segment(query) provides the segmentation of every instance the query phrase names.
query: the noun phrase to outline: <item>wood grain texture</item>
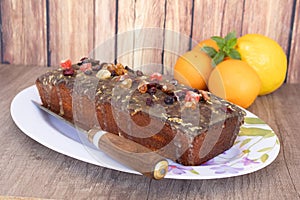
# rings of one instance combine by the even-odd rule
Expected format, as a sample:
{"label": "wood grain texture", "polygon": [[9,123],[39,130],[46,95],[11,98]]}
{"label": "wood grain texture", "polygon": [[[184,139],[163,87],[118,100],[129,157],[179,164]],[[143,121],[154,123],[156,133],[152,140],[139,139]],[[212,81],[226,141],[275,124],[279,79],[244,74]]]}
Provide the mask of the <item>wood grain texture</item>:
{"label": "wood grain texture", "polygon": [[47,38],[46,33],[46,9],[45,0],[3,0],[1,3],[2,33],[3,46],[3,58],[4,62],[12,63],[17,64],[26,64],[45,65],[47,62],[47,47],[46,42]]}
{"label": "wood grain texture", "polygon": [[295,14],[294,19],[292,37],[291,42],[290,57],[288,58],[289,60],[289,65],[287,77],[287,82],[292,83],[300,83],[300,67],[299,69],[300,63],[300,16],[300,0],[296,0]]}
{"label": "wood grain texture", "polygon": [[118,19],[117,17],[118,28],[117,33],[118,31],[117,42],[117,61],[132,68],[134,67],[134,51],[133,53],[134,47],[134,40],[135,34],[134,30],[135,16],[135,0],[118,0]]}
{"label": "wood grain texture", "polygon": [[269,0],[258,0],[260,1],[245,0],[245,6],[244,6],[242,34],[253,33],[257,33],[262,34],[271,38],[278,42],[286,53],[288,51],[289,35],[292,30],[291,25],[291,21],[293,5],[293,0],[282,1],[280,0],[273,0],[271,4]]}
{"label": "wood grain texture", "polygon": [[131,1],[120,0],[118,3],[118,43],[117,47],[118,61],[133,68],[142,70],[146,73],[150,73],[155,71],[162,72],[162,58],[163,40],[164,14],[165,2],[159,0],[141,1],[143,0]]}
{"label": "wood grain texture", "polygon": [[[134,27],[135,31],[134,46],[134,68],[139,69],[148,74],[155,72],[163,72],[162,62],[163,40],[163,31],[165,20],[165,1],[157,0],[151,0],[145,1],[141,0],[137,0],[135,6],[135,20]],[[149,30],[145,30],[146,27]]]}
{"label": "wood grain texture", "polygon": [[221,0],[213,1],[207,0],[201,1],[203,0],[194,0],[194,14],[193,27],[193,31],[192,35],[193,39],[199,42],[206,39],[210,38],[212,36],[224,36],[231,31],[235,31],[239,36],[241,32],[242,21],[243,5],[243,1],[237,0],[229,0],[231,1]]}
{"label": "wood grain texture", "polygon": [[4,109],[0,113],[0,186],[0,194],[4,196],[15,196],[60,199],[164,199],[263,199],[276,199],[280,200],[300,198],[300,175],[299,163],[300,159],[299,138],[300,127],[298,123],[300,102],[299,84],[285,84],[277,91],[269,95],[259,97],[249,109],[269,124],[278,136],[281,143],[281,149],[278,157],[270,166],[253,173],[236,177],[213,180],[175,180],[167,179],[155,181],[142,176],[120,172],[85,163],[50,150],[31,139],[21,132],[11,119],[9,106],[14,96],[23,89],[33,84],[37,76],[50,69],[33,66],[0,65],[0,85],[6,84],[6,87],[0,87],[0,107]]}
{"label": "wood grain texture", "polygon": [[178,0],[174,1],[170,0],[167,0],[166,5],[166,17],[165,21],[164,44],[164,52],[163,56],[164,74],[169,75],[173,75],[173,66],[175,65],[177,58],[185,52],[189,50],[191,30],[192,28],[192,10],[193,2],[192,0],[184,1]]}
{"label": "wood grain texture", "polygon": [[49,3],[49,28],[50,32],[49,36],[50,40],[51,64],[53,66],[57,66],[62,60],[66,59],[70,59],[75,62],[76,62],[81,58],[88,55],[93,49],[94,37],[94,5],[93,0],[88,0],[84,1],[76,0],[72,1],[50,0]]}
{"label": "wood grain texture", "polygon": [[3,41],[2,34],[2,4],[1,6],[2,2],[1,0],[0,3],[0,28],[1,26],[0,31],[0,63],[3,63],[3,59],[2,48],[2,39]]}
{"label": "wood grain texture", "polygon": [[91,52],[92,56],[101,61],[108,62],[114,62],[115,56],[115,47],[116,17],[116,0],[95,0],[95,10],[94,15],[95,19],[93,29],[94,27],[94,50],[95,51]]}

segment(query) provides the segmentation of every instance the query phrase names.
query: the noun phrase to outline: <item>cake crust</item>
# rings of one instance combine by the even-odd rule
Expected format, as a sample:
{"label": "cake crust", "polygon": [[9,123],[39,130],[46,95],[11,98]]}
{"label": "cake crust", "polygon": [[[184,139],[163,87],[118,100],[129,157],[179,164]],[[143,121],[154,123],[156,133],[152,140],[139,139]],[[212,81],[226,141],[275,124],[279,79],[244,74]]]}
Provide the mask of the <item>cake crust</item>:
{"label": "cake crust", "polygon": [[176,162],[186,165],[199,165],[220,154],[232,146],[242,124],[245,113],[242,109],[208,92],[193,89],[180,84],[175,80],[166,79],[158,73],[147,76],[140,71],[134,71],[120,64],[108,64],[86,58],[76,64],[65,66],[48,72],[37,78],[36,83],[43,106],[62,116],[66,119],[86,129],[90,129],[96,126],[100,127],[104,130],[132,140]]}

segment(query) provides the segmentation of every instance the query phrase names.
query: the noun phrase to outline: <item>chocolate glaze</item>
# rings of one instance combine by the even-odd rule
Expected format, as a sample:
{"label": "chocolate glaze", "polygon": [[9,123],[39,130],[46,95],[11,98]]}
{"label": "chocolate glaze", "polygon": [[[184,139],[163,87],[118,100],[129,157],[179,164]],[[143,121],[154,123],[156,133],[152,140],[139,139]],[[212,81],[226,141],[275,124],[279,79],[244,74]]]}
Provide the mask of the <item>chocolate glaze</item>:
{"label": "chocolate glaze", "polygon": [[[83,62],[71,66],[75,74],[65,76],[61,68],[48,72],[37,79],[37,85],[44,105],[51,109],[53,98],[51,94],[56,93],[57,107],[52,109],[72,122],[73,118],[69,112],[65,113],[66,104],[70,104],[70,102],[65,102],[66,94],[61,91],[68,91],[72,99],[78,97],[86,99],[85,102],[93,103],[90,109],[100,113],[96,114],[101,117],[100,126],[104,129],[134,140],[154,150],[159,149],[164,146],[167,140],[169,142],[173,139],[174,152],[178,152],[173,155],[175,161],[189,165],[200,164],[227,149],[232,145],[240,126],[243,122],[245,112],[237,106],[212,94],[207,92],[209,99],[205,99],[201,94],[202,92],[177,83],[177,81],[165,79],[163,76],[161,80],[154,79],[150,76],[146,76],[127,67],[123,70],[120,63],[117,70],[113,64],[106,65],[95,62],[91,62],[93,70],[86,73],[80,69]],[[198,138],[203,138],[214,129],[221,128],[220,131],[225,128],[226,123],[235,119],[234,125],[229,125],[234,132],[221,150],[215,150],[202,159],[194,153],[196,146],[199,150],[203,141]],[[124,120],[129,117],[139,126],[147,126],[149,121],[153,120],[158,124],[162,123],[164,127],[157,136],[147,137],[149,141],[138,138],[133,136],[128,133],[132,128],[132,123],[127,123],[126,128],[127,132],[117,127],[124,122],[119,123],[106,120],[106,116],[110,116],[113,113],[115,121]],[[184,96],[189,90],[200,94],[200,100],[196,102],[187,102]],[[110,77],[102,79],[99,75],[99,70],[108,70],[112,73]],[[165,97],[175,99],[172,103],[165,103]],[[176,133],[184,138],[185,142],[175,137]],[[162,144],[159,144],[158,137],[168,138],[166,140],[162,139]],[[148,144],[156,137],[157,144]],[[146,92],[141,89],[146,83]],[[177,151],[185,146],[184,152]],[[170,153],[163,152],[162,154],[170,155]],[[139,119],[147,119],[148,122]],[[82,110],[87,110],[83,106]],[[87,113],[91,111],[83,111]],[[164,131],[165,135],[161,132]]]}

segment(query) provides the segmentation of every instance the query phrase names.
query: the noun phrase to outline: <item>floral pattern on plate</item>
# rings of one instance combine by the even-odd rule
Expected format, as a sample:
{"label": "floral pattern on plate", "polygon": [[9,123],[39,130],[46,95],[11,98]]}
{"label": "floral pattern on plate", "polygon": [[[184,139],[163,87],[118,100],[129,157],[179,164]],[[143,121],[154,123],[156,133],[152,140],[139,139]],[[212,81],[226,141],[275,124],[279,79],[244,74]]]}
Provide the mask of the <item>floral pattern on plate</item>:
{"label": "floral pattern on plate", "polygon": [[169,170],[168,175],[187,176],[205,176],[206,179],[227,177],[245,174],[256,171],[270,164],[277,156],[279,152],[280,146],[279,140],[274,132],[264,121],[247,111],[247,115],[245,118],[245,124],[241,128],[237,138],[233,146],[228,150],[214,158],[199,166],[184,166],[170,161]]}
{"label": "floral pattern on plate", "polygon": [[[274,161],[278,154],[280,149],[280,144],[278,139],[274,132],[266,123],[250,112],[246,110],[247,115],[245,119],[245,123],[242,127],[233,147],[216,157],[199,166],[185,166],[169,161],[169,171],[164,178],[177,179],[216,179],[237,176],[257,171],[265,167]],[[38,101],[40,100],[37,89],[34,85],[18,93],[11,103],[11,114],[14,121],[19,128],[28,136],[47,147],[58,152],[76,159],[99,166],[128,173],[137,174],[141,174],[121,164],[112,159],[100,151],[96,150],[85,143],[82,139],[77,137],[78,133],[60,120],[48,118],[39,110],[33,105],[32,100]],[[43,134],[40,134],[40,130],[43,130]]]}

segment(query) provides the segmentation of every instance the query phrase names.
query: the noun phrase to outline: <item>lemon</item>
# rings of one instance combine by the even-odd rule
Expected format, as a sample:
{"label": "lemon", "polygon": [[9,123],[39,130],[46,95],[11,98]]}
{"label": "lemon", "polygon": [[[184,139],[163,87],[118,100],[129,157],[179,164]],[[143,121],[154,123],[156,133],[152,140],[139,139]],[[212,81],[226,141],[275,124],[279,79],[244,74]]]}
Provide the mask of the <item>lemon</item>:
{"label": "lemon", "polygon": [[262,35],[258,34],[247,34],[239,38],[236,46],[236,50],[240,53],[241,59],[249,64],[257,73],[261,81],[261,87],[259,95],[263,95],[268,94],[274,91],[280,87],[283,83],[285,79],[286,75],[287,67],[287,59],[285,54],[282,48],[277,42],[272,39]]}

